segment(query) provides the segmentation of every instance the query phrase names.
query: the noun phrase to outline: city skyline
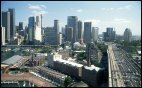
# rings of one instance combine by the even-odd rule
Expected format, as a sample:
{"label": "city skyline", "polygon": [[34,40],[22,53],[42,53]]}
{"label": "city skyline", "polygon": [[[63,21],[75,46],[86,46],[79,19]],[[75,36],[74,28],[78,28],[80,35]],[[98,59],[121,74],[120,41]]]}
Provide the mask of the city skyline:
{"label": "city skyline", "polygon": [[77,2],[71,1],[63,1],[58,2],[46,1],[47,2],[41,1],[43,2],[37,1],[39,2],[33,1],[35,2],[31,1],[26,2],[24,1],[21,2],[17,1],[2,1],[2,11],[7,11],[8,8],[14,8],[16,16],[15,17],[16,25],[20,24],[19,23],[19,22],[23,22],[23,26],[28,25],[28,18],[31,16],[36,16],[42,14],[43,14],[43,27],[49,27],[54,26],[54,22],[52,22],[56,19],[59,20],[59,24],[60,30],[61,32],[61,27],[65,27],[65,26],[67,23],[67,16],[77,16],[79,20],[84,21],[82,22],[91,21],[92,23],[92,27],[99,27],[99,34],[103,34],[101,33],[107,30],[105,29],[108,27],[114,27],[116,32],[116,34],[121,34],[122,36],[126,28],[130,28],[132,32],[132,35],[141,35],[141,6],[140,1],[114,1],[92,1],[94,2],[88,1],[75,1]]}

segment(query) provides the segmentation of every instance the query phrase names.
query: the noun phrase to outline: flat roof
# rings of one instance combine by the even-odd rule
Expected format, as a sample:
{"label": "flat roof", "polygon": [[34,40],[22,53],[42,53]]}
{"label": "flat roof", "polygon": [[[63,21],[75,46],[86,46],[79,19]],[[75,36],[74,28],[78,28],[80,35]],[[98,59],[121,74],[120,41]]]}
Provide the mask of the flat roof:
{"label": "flat roof", "polygon": [[84,68],[90,70],[94,70],[98,71],[102,68],[97,67],[93,65],[89,66],[91,67],[85,66],[84,67]]}
{"label": "flat roof", "polygon": [[3,64],[12,65],[21,60],[23,57],[18,55],[14,55],[16,56],[13,56],[6,60],[2,62]]}
{"label": "flat roof", "polygon": [[63,63],[66,64],[67,64],[78,67],[82,67],[84,65],[73,62],[61,59],[56,59],[53,61],[58,61]]}

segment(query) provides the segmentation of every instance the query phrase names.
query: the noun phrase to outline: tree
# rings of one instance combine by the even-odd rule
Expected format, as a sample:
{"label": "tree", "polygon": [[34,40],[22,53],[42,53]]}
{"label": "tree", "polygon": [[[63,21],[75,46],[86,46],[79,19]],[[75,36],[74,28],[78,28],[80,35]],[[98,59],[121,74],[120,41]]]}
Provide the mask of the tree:
{"label": "tree", "polygon": [[64,85],[66,87],[73,82],[70,76],[68,76],[65,78]]}

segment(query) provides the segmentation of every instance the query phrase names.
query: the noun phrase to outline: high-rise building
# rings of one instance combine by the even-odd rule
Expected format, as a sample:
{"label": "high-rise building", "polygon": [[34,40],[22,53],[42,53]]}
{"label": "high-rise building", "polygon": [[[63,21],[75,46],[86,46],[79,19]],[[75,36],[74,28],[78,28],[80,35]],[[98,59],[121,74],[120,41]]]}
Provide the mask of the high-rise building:
{"label": "high-rise building", "polygon": [[16,31],[15,18],[15,9],[10,8],[10,9],[7,10],[10,12],[10,37],[13,41]]}
{"label": "high-rise building", "polygon": [[77,16],[68,16],[67,22],[67,26],[70,27],[74,28],[73,29],[73,43],[76,42],[77,42],[78,38],[78,20]]}
{"label": "high-rise building", "polygon": [[57,45],[59,45],[59,41],[60,41],[58,37],[60,36],[58,36],[59,34],[59,21],[58,20],[54,20],[54,29],[56,32],[56,37]]}
{"label": "high-rise building", "polygon": [[97,42],[98,38],[98,34],[99,28],[97,27],[92,27],[92,36],[93,42]]}
{"label": "high-rise building", "polygon": [[19,30],[23,30],[23,22],[19,22]]}
{"label": "high-rise building", "polygon": [[82,25],[82,21],[78,21],[78,37],[79,41],[83,40],[83,32]]}
{"label": "high-rise building", "polygon": [[23,22],[19,22],[19,26],[18,31],[19,35],[23,36],[24,38],[25,32],[23,28]]}
{"label": "high-rise building", "polygon": [[92,26],[91,22],[84,22],[84,36],[83,40],[84,38],[84,43],[91,43],[91,38],[92,40],[91,36],[92,38],[91,33],[91,27],[92,29],[91,25]]}
{"label": "high-rise building", "polygon": [[2,12],[2,27],[5,27],[5,40],[9,42],[10,40],[10,12],[6,11],[8,12]]}
{"label": "high-rise building", "polygon": [[30,42],[34,42],[34,38],[35,30],[35,18],[33,17],[29,17],[28,30],[28,39]]}
{"label": "high-rise building", "polygon": [[58,35],[58,42],[60,46],[62,43],[62,34],[60,32]]}
{"label": "high-rise building", "polygon": [[1,41],[2,39],[1,44],[1,45],[5,45],[5,27],[1,27]]}
{"label": "high-rise building", "polygon": [[114,32],[112,27],[107,27],[106,30],[107,30],[104,34],[104,41],[111,41],[115,40],[115,30]]}
{"label": "high-rise building", "polygon": [[128,28],[126,28],[124,32],[124,41],[131,42],[132,38],[132,33],[130,29]]}
{"label": "high-rise building", "polygon": [[57,37],[56,36],[56,32],[53,27],[48,27],[44,29],[44,42],[47,46],[48,44],[51,45],[57,45],[57,40],[56,42]]}
{"label": "high-rise building", "polygon": [[59,21],[58,20],[54,20],[54,30],[56,30],[56,34],[60,33],[59,32]]}
{"label": "high-rise building", "polygon": [[66,32],[67,30],[67,41],[72,42],[73,38],[73,28],[71,27],[67,27]]}
{"label": "high-rise building", "polygon": [[40,44],[38,43],[42,42],[42,38],[41,27],[41,16],[36,16],[36,20],[35,31],[35,44]]}

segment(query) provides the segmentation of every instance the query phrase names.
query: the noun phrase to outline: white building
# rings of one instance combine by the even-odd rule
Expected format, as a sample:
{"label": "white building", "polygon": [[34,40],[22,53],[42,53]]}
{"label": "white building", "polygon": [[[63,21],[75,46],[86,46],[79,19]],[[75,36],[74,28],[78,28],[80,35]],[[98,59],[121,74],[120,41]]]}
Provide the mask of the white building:
{"label": "white building", "polygon": [[1,39],[2,37],[1,41],[2,40],[1,44],[4,45],[5,45],[5,27],[1,27],[1,34],[2,32]]}
{"label": "white building", "polygon": [[50,53],[52,54],[48,55],[47,59],[48,57],[48,66],[50,67],[54,67],[54,60],[61,59],[62,59],[62,55],[61,55],[57,53]]}
{"label": "white building", "polygon": [[98,34],[99,28],[97,27],[92,27],[92,36],[93,42],[97,41],[98,39]]}
{"label": "white building", "polygon": [[38,42],[42,42],[42,38],[41,27],[41,16],[36,16],[36,20],[35,33],[35,40],[40,41]]}

